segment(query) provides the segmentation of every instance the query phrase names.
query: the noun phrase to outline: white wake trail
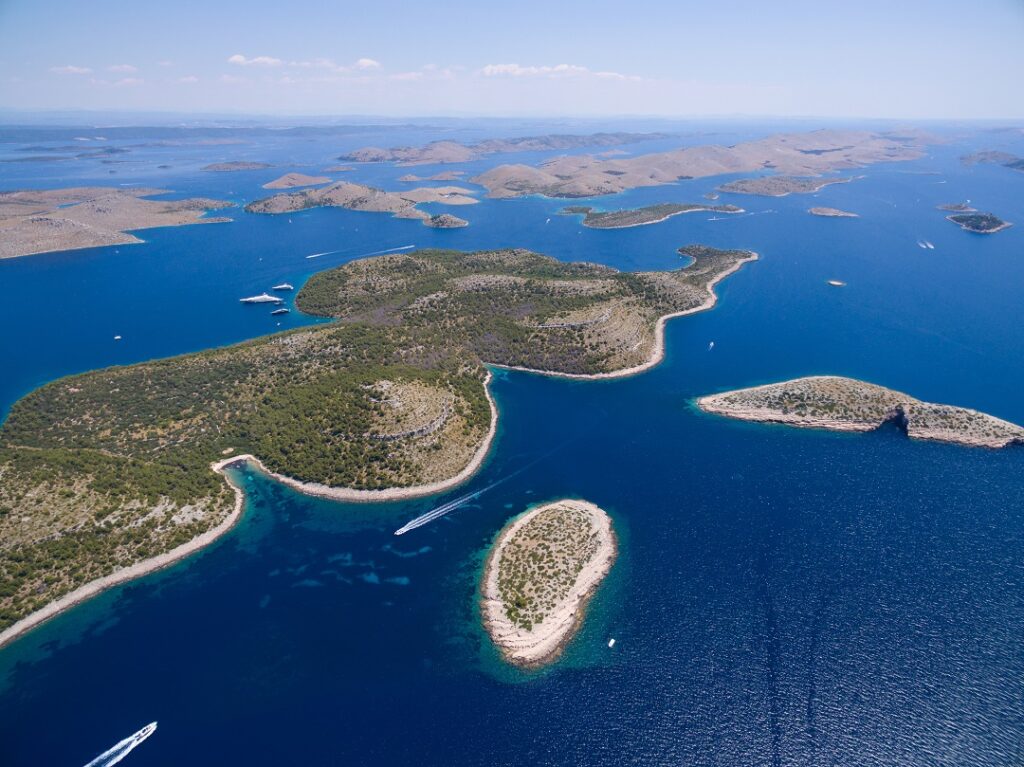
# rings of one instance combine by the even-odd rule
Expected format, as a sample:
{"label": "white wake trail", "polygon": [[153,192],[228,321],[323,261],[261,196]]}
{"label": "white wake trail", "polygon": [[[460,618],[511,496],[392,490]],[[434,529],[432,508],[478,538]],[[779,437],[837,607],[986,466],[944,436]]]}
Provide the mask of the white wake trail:
{"label": "white wake trail", "polygon": [[156,731],[157,722],[152,722],[135,733],[119,742],[88,763],[85,767],[110,767],[120,762],[133,750]]}

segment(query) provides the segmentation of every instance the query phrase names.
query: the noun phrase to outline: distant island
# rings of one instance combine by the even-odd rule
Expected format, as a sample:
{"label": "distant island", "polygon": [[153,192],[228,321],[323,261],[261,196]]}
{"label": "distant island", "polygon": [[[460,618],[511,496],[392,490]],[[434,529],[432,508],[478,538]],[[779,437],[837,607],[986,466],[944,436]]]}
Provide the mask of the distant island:
{"label": "distant island", "polygon": [[561,500],[533,509],[513,520],[499,533],[488,557],[481,586],[483,619],[486,630],[507,661],[520,667],[535,668],[556,660],[582,624],[587,603],[612,567],[617,555],[617,543],[609,514],[593,504],[580,500]]}
{"label": "distant island", "polygon": [[268,163],[244,161],[230,161],[226,162],[215,163],[204,166],[199,170],[211,172],[231,172],[264,169],[274,167]]}
{"label": "distant island", "polygon": [[969,165],[983,163],[1000,165],[1017,171],[1024,172],[1024,159],[1013,154],[1000,151],[990,151],[979,152],[964,156],[961,159],[964,164]]}
{"label": "distant island", "polygon": [[831,376],[816,376],[701,397],[696,402],[703,411],[742,420],[766,422],[839,431],[864,432],[873,430],[887,423],[894,423],[913,439],[931,440],[977,447],[1001,448],[1011,444],[1024,444],[1024,427],[966,408],[924,402],[897,391],[854,379]]}
{"label": "distant island", "polygon": [[990,213],[975,212],[973,213],[963,213],[946,216],[947,220],[957,224],[963,229],[970,232],[982,234],[996,233],[1013,225]]}
{"label": "distant island", "polygon": [[719,186],[717,190],[725,192],[765,196],[780,197],[795,193],[799,194],[814,193],[831,184],[849,183],[850,178],[831,178],[827,179],[817,178],[786,176],[766,176],[754,178],[736,180]]}
{"label": "distant island", "polygon": [[455,181],[466,174],[464,171],[443,171],[427,177],[423,177],[413,174],[406,174],[399,178],[398,181],[407,183],[411,182],[434,181]]}
{"label": "distant island", "polygon": [[517,152],[563,150],[584,147],[602,147],[665,138],[666,134],[650,133],[644,134],[619,132],[582,135],[558,134],[500,139],[490,139],[471,144],[465,144],[453,141],[434,141],[422,147],[395,147],[391,148],[367,147],[339,156],[339,160],[349,162],[395,162],[401,165],[440,164],[468,162],[490,154]]}
{"label": "distant island", "polygon": [[230,222],[230,218],[218,217],[204,218],[205,212],[234,206],[231,202],[201,198],[191,198],[180,200],[147,200],[142,198],[168,194],[168,190],[137,187],[75,187],[63,189],[14,191],[0,193],[0,259],[60,251],[114,245],[136,244],[144,241],[128,232],[148,228]]}
{"label": "distant island", "polygon": [[620,158],[601,158],[590,155],[568,155],[549,160],[536,167],[523,164],[501,165],[470,179],[487,188],[490,198],[507,198],[536,194],[557,198],[583,198],[618,193],[629,189],[670,184],[682,179],[699,178],[726,174],[771,171],[784,176],[817,177],[824,173],[884,162],[913,160],[924,156],[923,147],[934,140],[925,134],[832,130],[821,130],[805,133],[778,134],[762,139],[729,146],[712,145],[687,147],[664,152]]}
{"label": "distant island", "polygon": [[13,406],[0,435],[0,645],[77,600],[188,554],[229,529],[240,513],[239,495],[217,474],[244,460],[304,493],[351,501],[385,501],[436,493],[466,480],[479,468],[495,434],[498,412],[487,390],[488,364],[591,379],[639,373],[663,359],[665,320],[714,306],[714,285],[757,257],[752,252],[693,245],[679,249],[692,263],[675,271],[626,273],[591,263],[568,263],[520,249],[481,252],[423,251],[366,258],[312,276],[295,297],[298,310],[339,320],[194,354],[64,377],[29,393]]}
{"label": "distant island", "polygon": [[448,213],[444,213],[431,216],[429,221],[424,223],[434,228],[460,228],[468,226],[468,221]]}
{"label": "distant island", "polygon": [[971,206],[967,203],[951,203],[947,204],[941,204],[936,206],[938,210],[954,212],[960,212],[965,213],[972,212],[976,212],[977,209]]}
{"label": "distant island", "polygon": [[320,185],[328,183],[332,180],[324,176],[312,176],[299,173],[291,172],[263,185],[263,189],[287,189],[299,187]]}
{"label": "distant island", "polygon": [[353,183],[340,182],[323,187],[295,192],[283,193],[252,202],[245,206],[245,210],[251,213],[274,214],[289,213],[316,207],[339,207],[355,210],[389,213],[396,217],[420,220],[424,225],[442,228],[450,228],[454,220],[464,221],[453,216],[446,217],[434,216],[416,207],[420,203],[442,203],[448,205],[468,205],[478,203],[471,190],[458,187],[423,187],[401,192],[389,192]]}
{"label": "distant island", "polygon": [[559,212],[563,215],[584,215],[583,225],[592,228],[601,228],[606,229],[625,228],[657,223],[679,214],[703,211],[730,214],[746,212],[742,208],[732,205],[723,205],[717,206],[687,203],[662,203],[635,209],[612,211],[599,211],[587,206],[568,206]]}
{"label": "distant island", "polygon": [[355,170],[355,168],[351,166],[341,165],[335,165],[324,169],[324,172],[351,172]]}
{"label": "distant island", "polygon": [[824,217],[842,217],[855,218],[859,217],[859,214],[853,213],[830,207],[812,207],[807,211],[813,215]]}

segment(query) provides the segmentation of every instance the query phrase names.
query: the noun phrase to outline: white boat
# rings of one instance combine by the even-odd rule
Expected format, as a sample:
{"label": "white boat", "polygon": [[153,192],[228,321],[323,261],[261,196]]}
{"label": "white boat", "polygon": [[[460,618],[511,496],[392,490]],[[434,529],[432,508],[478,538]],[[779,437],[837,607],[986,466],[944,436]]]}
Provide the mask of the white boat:
{"label": "white boat", "polygon": [[279,291],[289,291],[294,290],[293,284],[285,283],[281,283],[281,284],[273,286],[272,290]]}
{"label": "white boat", "polygon": [[708,351],[710,351],[714,349],[715,343],[714,341],[709,342]]}
{"label": "white boat", "polygon": [[608,647],[611,648],[615,646],[616,641],[614,638],[610,638],[608,642]]}
{"label": "white boat", "polygon": [[258,295],[240,299],[240,302],[248,304],[271,303],[282,303],[284,299],[265,293]]}
{"label": "white boat", "polygon": [[282,307],[275,310],[271,312],[271,315],[280,315],[285,314],[291,311],[287,308]]}
{"label": "white boat", "polygon": [[122,336],[120,335],[115,335],[114,338],[115,341],[119,341],[122,340]]}
{"label": "white boat", "polygon": [[110,767],[118,763],[140,744],[152,735],[157,730],[157,722],[152,722],[127,738],[121,741],[89,762],[85,767]]}
{"label": "white boat", "polygon": [[827,281],[828,285],[835,287],[842,287],[846,286],[846,283],[839,280],[831,279]]}

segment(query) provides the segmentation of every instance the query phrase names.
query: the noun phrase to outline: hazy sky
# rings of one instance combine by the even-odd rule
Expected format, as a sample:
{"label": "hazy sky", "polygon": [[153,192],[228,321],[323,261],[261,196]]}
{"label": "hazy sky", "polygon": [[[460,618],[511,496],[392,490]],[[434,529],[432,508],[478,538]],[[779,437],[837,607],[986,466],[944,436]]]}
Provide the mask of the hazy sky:
{"label": "hazy sky", "polygon": [[686,2],[534,0],[299,2],[176,0],[159,4],[140,0],[0,0],[0,107],[23,109],[97,109],[352,115],[757,115],[920,118],[1024,118],[1024,0],[858,0]]}

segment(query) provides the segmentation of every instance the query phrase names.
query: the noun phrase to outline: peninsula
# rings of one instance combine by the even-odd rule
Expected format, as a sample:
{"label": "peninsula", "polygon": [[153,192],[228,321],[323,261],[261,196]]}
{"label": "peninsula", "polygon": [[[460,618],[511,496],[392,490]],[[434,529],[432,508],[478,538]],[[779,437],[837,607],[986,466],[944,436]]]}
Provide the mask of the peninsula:
{"label": "peninsula", "polygon": [[599,211],[587,206],[568,206],[559,212],[563,215],[583,215],[583,225],[592,228],[612,229],[623,228],[659,223],[677,215],[702,211],[729,214],[743,213],[745,209],[732,205],[713,205],[686,203],[662,203],[635,209],[608,211]]}
{"label": "peninsula", "polygon": [[602,158],[591,155],[574,155],[555,158],[536,166],[521,164],[499,166],[470,179],[487,188],[490,197],[506,198],[537,194],[558,198],[576,198],[618,193],[633,188],[672,184],[679,180],[727,174],[772,171],[785,176],[814,177],[830,172],[860,167],[876,163],[912,160],[924,156],[923,147],[935,140],[923,134],[896,134],[861,131],[822,130],[804,133],[778,134],[763,139],[727,146],[708,145],[681,148],[665,152],[621,158]]}
{"label": "peninsula", "polygon": [[675,271],[626,273],[591,263],[567,263],[520,249],[479,252],[422,251],[361,259],[311,277],[296,296],[297,309],[339,320],[194,354],[92,372],[52,381],[16,402],[0,431],[0,644],[53,613],[38,611],[101,579],[150,570],[181,546],[209,540],[231,526],[237,497],[216,470],[245,459],[302,492],[351,501],[392,500],[439,492],[469,478],[481,464],[496,430],[497,411],[487,392],[488,364],[584,377],[628,376],[662,359],[665,318],[708,309],[715,301],[713,285],[757,257],[749,252],[694,245],[680,249],[692,262]]}
{"label": "peninsula", "polygon": [[955,214],[945,217],[950,221],[957,224],[963,229],[970,232],[981,234],[989,234],[999,232],[1013,225],[990,213],[974,212]]}
{"label": "peninsula", "polygon": [[1024,172],[1024,159],[1013,154],[1000,151],[990,151],[979,152],[964,156],[961,159],[963,163],[967,165],[980,164],[993,164],[1002,166],[1017,171]]}
{"label": "peninsula", "polygon": [[813,207],[808,210],[810,214],[822,217],[835,217],[840,218],[844,217],[849,218],[858,218],[859,214],[853,213],[830,207]]}
{"label": "peninsula", "polygon": [[203,198],[192,198],[180,200],[148,200],[143,198],[167,194],[169,190],[135,187],[77,187],[64,189],[0,192],[0,259],[58,251],[114,245],[142,243],[141,239],[128,232],[136,230],[159,227],[228,222],[229,218],[203,216],[207,211],[231,207],[234,203]]}
{"label": "peninsula", "polygon": [[300,187],[321,185],[331,182],[330,178],[323,176],[312,176],[295,172],[291,172],[263,185],[263,189],[287,189]]}
{"label": "peninsula", "polygon": [[211,172],[233,172],[264,169],[273,167],[272,165],[262,162],[240,161],[223,162],[210,164],[203,167],[199,170]]}
{"label": "peninsula", "polygon": [[432,142],[422,147],[395,147],[387,149],[376,147],[366,147],[341,156],[337,159],[347,162],[395,162],[401,165],[442,164],[468,162],[490,154],[517,152],[556,151],[586,147],[604,147],[650,140],[667,138],[666,134],[650,133],[625,133],[619,132],[582,135],[558,134],[500,139],[490,139],[470,144],[447,140]]}
{"label": "peninsula", "polygon": [[871,431],[887,423],[896,424],[912,439],[931,440],[978,447],[999,448],[1012,444],[1024,444],[1024,428],[978,411],[960,407],[923,402],[903,393],[854,379],[830,376],[816,376],[700,397],[696,404],[704,411],[738,419],[840,431],[861,432]]}
{"label": "peninsula", "polygon": [[353,183],[340,182],[326,186],[294,192],[282,193],[246,204],[245,210],[251,213],[274,214],[288,213],[318,207],[340,207],[352,210],[388,213],[396,217],[419,220],[427,226],[445,226],[446,219],[442,219],[416,207],[419,203],[439,203],[449,205],[467,205],[479,203],[472,190],[454,186],[438,187],[423,187],[400,192],[390,192]]}
{"label": "peninsula", "polygon": [[481,609],[486,631],[507,661],[520,667],[535,668],[554,661],[562,652],[581,626],[587,604],[611,568],[617,556],[617,544],[609,514],[590,502],[566,499],[535,508],[511,521],[499,534],[488,556],[483,577]]}
{"label": "peninsula", "polygon": [[766,176],[762,177],[736,180],[719,186],[718,190],[722,192],[777,197],[787,196],[791,194],[799,194],[814,193],[829,185],[850,182],[850,178],[831,178],[827,179],[791,176]]}

